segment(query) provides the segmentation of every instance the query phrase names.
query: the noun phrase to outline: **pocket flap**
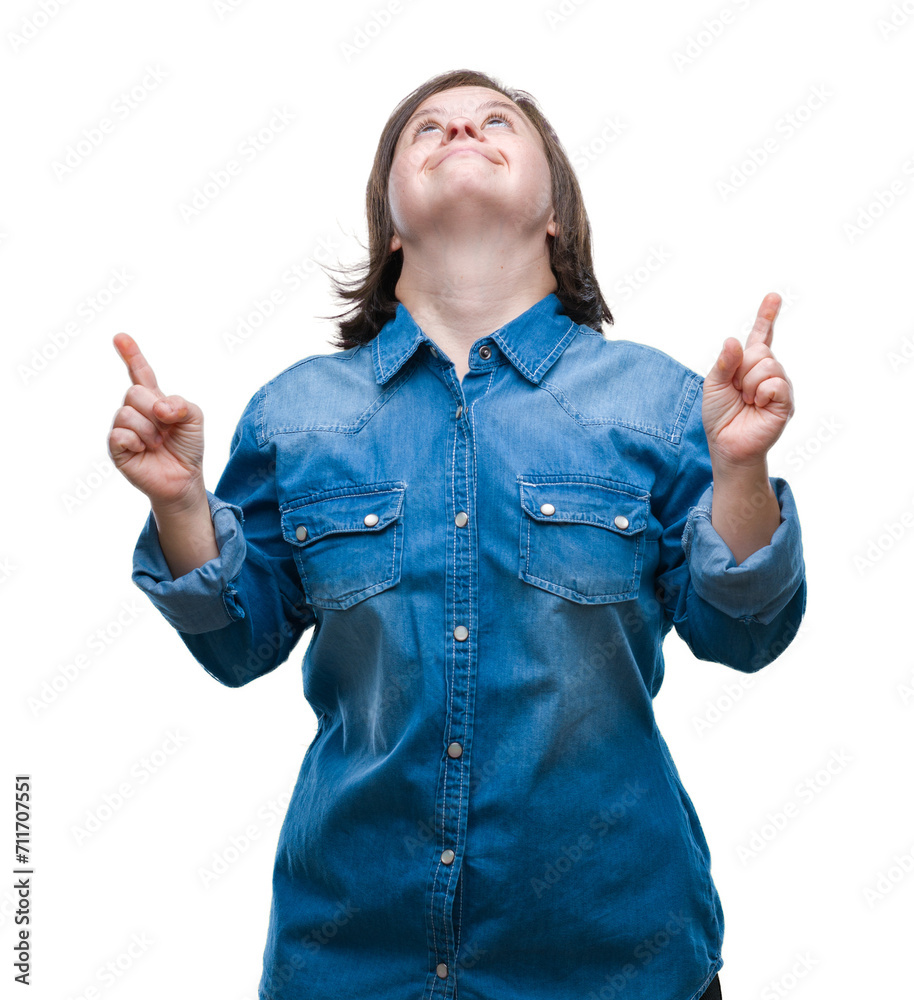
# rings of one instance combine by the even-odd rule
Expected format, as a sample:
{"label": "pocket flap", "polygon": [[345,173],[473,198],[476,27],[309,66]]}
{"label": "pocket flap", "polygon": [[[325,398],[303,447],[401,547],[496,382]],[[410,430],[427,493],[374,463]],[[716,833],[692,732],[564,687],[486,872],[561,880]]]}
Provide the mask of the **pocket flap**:
{"label": "pocket flap", "polygon": [[622,484],[613,485],[556,477],[553,481],[546,477],[538,477],[536,482],[520,479],[521,504],[528,515],[540,522],[586,523],[601,526],[621,535],[632,535],[644,531],[648,524],[649,508],[649,494],[640,494]]}
{"label": "pocket flap", "polygon": [[287,541],[294,545],[303,545],[315,539],[338,532],[379,532],[401,516],[405,485],[379,489],[375,486],[339,488],[330,492],[291,501],[281,506],[282,532]]}

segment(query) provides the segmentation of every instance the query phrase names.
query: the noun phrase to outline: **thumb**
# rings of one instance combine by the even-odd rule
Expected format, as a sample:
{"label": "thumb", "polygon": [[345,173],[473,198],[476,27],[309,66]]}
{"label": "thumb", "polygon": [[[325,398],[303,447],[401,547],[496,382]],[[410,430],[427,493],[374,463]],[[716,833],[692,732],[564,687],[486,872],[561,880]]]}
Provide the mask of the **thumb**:
{"label": "thumb", "polygon": [[743,347],[735,337],[727,337],[717,359],[711,370],[705,378],[705,387],[710,388],[730,384],[743,359]]}
{"label": "thumb", "polygon": [[163,423],[182,423],[199,418],[199,408],[194,404],[189,402],[179,395],[169,395],[156,400],[153,404],[154,416]]}

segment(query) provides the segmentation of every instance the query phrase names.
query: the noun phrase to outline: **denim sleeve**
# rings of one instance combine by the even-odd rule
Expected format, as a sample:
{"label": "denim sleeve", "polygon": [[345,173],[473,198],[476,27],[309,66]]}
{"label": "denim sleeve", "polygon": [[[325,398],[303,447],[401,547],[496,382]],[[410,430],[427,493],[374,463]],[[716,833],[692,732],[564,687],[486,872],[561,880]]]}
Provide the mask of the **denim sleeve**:
{"label": "denim sleeve", "polygon": [[172,576],[159,543],[156,520],[150,511],[134,549],[132,579],[171,625],[181,633],[198,634],[221,628],[244,615],[231,582],[237,578],[244,562],[246,547],[242,529],[243,513],[239,506],[226,503],[207,490],[207,494],[219,555],[175,580]]}
{"label": "denim sleeve", "polygon": [[229,460],[214,493],[206,491],[220,555],[174,580],[160,547],[154,516],[150,512],[134,549],[132,579],[179,635],[197,661],[215,678],[227,686],[239,687],[284,663],[305,629],[315,624],[315,616],[302,591],[300,578],[289,546],[282,537],[272,442],[259,443],[257,429],[266,387],[252,397],[238,422],[231,445]]}
{"label": "denim sleeve", "polygon": [[711,524],[712,474],[709,449],[701,418],[702,392],[696,393],[684,424],[677,462],[667,469],[666,486],[656,496],[656,513],[663,526],[656,592],[668,619],[698,658],[726,664],[744,672],[754,672],[772,661],[786,649],[799,629],[806,605],[806,580],[799,521],[793,494],[784,479],[769,478],[780,506],[780,523],[770,541],[737,565],[730,549]]}

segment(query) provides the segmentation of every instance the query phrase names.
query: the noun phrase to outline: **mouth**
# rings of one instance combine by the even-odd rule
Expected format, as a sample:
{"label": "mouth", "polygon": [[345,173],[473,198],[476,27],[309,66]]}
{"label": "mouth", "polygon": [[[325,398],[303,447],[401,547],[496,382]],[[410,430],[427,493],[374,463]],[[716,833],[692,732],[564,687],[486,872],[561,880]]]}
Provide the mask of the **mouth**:
{"label": "mouth", "polygon": [[452,150],[445,154],[438,162],[437,166],[450,156],[466,153],[470,153],[476,155],[483,156],[483,158],[490,159],[486,154],[470,147],[460,147],[460,148]]}

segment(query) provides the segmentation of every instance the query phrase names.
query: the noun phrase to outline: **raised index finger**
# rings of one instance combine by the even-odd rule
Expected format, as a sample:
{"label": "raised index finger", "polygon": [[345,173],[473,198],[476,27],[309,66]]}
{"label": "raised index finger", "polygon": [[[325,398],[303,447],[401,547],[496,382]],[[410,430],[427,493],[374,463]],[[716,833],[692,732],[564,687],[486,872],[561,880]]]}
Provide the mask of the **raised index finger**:
{"label": "raised index finger", "polygon": [[768,293],[763,300],[759,308],[755,322],[746,342],[746,347],[761,342],[770,347],[773,336],[773,325],[780,308],[782,301],[781,296],[777,293]]}
{"label": "raised index finger", "polygon": [[112,340],[119,354],[126,364],[132,383],[144,386],[161,393],[153,371],[135,342],[127,333],[117,333]]}

